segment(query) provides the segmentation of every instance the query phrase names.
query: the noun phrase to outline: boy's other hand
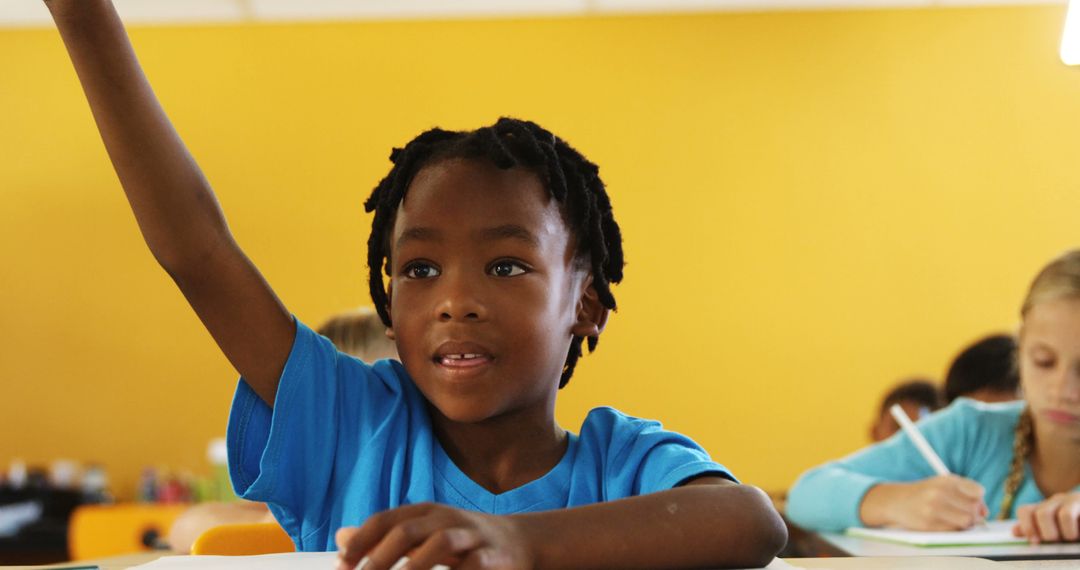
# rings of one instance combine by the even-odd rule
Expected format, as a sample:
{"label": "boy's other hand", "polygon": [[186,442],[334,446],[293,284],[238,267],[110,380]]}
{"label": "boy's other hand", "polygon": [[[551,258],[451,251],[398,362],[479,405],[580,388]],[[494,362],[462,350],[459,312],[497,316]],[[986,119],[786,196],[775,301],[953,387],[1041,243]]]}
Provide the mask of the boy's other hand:
{"label": "boy's other hand", "polygon": [[1013,529],[1014,536],[1027,538],[1033,545],[1042,542],[1077,542],[1080,538],[1080,491],[1071,493],[1059,493],[1042,502],[1018,507],[1017,512],[1018,523]]}
{"label": "boy's other hand", "polygon": [[983,521],[989,512],[984,500],[984,489],[978,482],[955,475],[943,475],[909,483],[880,484],[874,487],[866,494],[860,510],[864,524],[868,526],[897,526],[906,529],[924,531],[947,531],[967,529]]}
{"label": "boy's other hand", "polygon": [[[401,507],[373,515],[362,526],[342,528],[335,534],[339,553],[338,570],[352,570],[363,561],[363,570],[382,570],[429,569],[439,565],[463,569],[515,569],[530,568],[534,558],[521,530],[512,517],[502,517],[472,512],[437,504],[426,503]],[[407,560],[403,565],[398,562],[407,556]]]}

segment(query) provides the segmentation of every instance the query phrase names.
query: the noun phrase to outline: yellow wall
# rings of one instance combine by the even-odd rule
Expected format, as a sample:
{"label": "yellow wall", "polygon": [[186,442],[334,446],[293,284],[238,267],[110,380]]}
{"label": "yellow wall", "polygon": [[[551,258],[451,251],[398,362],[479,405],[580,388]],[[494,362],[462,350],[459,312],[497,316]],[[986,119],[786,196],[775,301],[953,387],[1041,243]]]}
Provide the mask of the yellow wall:
{"label": "yellow wall", "polygon": [[[312,325],[341,308],[367,303],[363,249],[368,221],[360,203],[388,167],[388,151],[430,125],[471,128],[506,114],[532,118],[561,134],[602,166],[625,236],[628,263],[625,284],[616,290],[621,309],[562,397],[559,420],[575,430],[588,407],[609,404],[691,434],[744,479],[770,489],[788,486],[803,468],[861,446],[878,396],[897,378],[916,373],[940,376],[955,349],[986,332],[1011,327],[1027,280],[1046,259],[1079,241],[1080,70],[1064,68],[1055,56],[1065,9],[1042,7],[384,23],[135,29],[132,37],[155,88],[218,192],[237,237],[291,309]],[[204,442],[223,432],[235,378],[229,366],[141,242],[58,38],[52,30],[0,32],[0,191],[4,205],[0,235],[0,383],[0,466],[15,456],[38,462],[60,456],[105,462],[121,495],[130,495],[139,466],[152,463],[205,471]]]}

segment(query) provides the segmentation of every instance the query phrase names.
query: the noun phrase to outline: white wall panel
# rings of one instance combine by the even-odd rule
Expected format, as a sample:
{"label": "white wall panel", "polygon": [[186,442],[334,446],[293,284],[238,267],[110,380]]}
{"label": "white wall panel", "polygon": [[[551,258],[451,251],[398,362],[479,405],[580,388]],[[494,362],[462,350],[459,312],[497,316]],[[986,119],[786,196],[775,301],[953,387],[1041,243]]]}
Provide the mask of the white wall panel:
{"label": "white wall panel", "polygon": [[450,1],[428,0],[326,0],[310,1],[282,0],[249,0],[253,17],[262,20],[302,20],[323,19],[424,18],[571,14],[586,11],[586,0],[468,0]]}
{"label": "white wall panel", "polygon": [[126,21],[145,23],[181,23],[203,21],[210,22],[233,21],[245,18],[247,14],[243,8],[243,3],[235,0],[113,0],[117,10]]}
{"label": "white wall panel", "polygon": [[0,0],[0,26],[44,25],[52,23],[49,14],[42,1],[38,0]]}
{"label": "white wall panel", "polygon": [[[371,19],[515,17],[538,15],[646,12],[727,11],[846,9],[1023,4],[1063,4],[1066,0],[456,0],[115,0],[122,17],[130,23],[156,24],[211,22],[290,21]],[[0,27],[49,26],[51,22],[42,0],[0,0]]]}

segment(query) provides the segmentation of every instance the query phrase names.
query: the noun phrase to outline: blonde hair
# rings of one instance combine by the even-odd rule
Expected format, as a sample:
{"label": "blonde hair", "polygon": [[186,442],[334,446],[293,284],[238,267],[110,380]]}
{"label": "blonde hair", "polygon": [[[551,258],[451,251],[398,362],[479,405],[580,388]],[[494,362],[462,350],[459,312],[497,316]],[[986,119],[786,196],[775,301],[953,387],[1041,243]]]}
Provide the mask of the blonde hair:
{"label": "blonde hair", "polygon": [[1033,306],[1046,301],[1067,297],[1075,297],[1080,298],[1080,250],[1070,250],[1053,260],[1040,271],[1031,283],[1021,308],[1021,318],[1025,317]]}
{"label": "blonde hair", "polygon": [[998,520],[1007,520],[1012,518],[1012,511],[1016,494],[1024,480],[1025,472],[1024,465],[1034,446],[1034,433],[1032,417],[1029,408],[1025,408],[1020,416],[1014,433],[1013,452],[1009,473],[1006,478],[1002,501],[998,515]]}
{"label": "blonde hair", "polygon": [[337,314],[321,325],[316,332],[326,337],[341,351],[368,362],[384,358],[397,358],[396,345],[386,335],[387,328],[373,309],[363,307]]}
{"label": "blonde hair", "polygon": [[[1032,308],[1037,304],[1067,297],[1080,298],[1080,250],[1070,250],[1056,258],[1042,268],[1031,283],[1020,310],[1021,318],[1025,318]],[[1015,497],[1024,479],[1025,473],[1024,466],[1035,447],[1034,423],[1029,406],[1020,415],[1014,432],[1013,453],[1009,473],[1006,478],[1002,502],[998,518],[1004,520],[1011,518]]]}

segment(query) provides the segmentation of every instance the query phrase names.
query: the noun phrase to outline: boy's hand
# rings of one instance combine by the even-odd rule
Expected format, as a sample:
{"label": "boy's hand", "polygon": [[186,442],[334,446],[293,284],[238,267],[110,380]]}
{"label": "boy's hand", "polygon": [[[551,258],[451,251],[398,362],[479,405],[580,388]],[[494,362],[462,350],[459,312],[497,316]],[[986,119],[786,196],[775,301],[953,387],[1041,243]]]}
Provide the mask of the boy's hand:
{"label": "boy's hand", "polygon": [[1033,544],[1044,542],[1077,542],[1080,538],[1080,491],[1071,493],[1059,493],[1040,503],[1020,506],[1017,510],[1018,523],[1013,529],[1013,535],[1020,537],[1025,537]]}
{"label": "boy's hand", "polygon": [[989,512],[983,498],[985,489],[975,481],[954,475],[942,475],[911,483],[881,484],[871,489],[865,496],[861,510],[863,522],[868,526],[898,526],[906,529],[924,531],[946,531],[967,529],[984,520]]}
{"label": "boy's hand", "polygon": [[[363,570],[382,570],[429,569],[439,564],[462,569],[516,569],[531,568],[534,557],[520,528],[512,517],[503,517],[471,512],[442,505],[426,503],[401,507],[371,516],[361,527],[343,528],[335,534],[339,552],[339,570],[351,570],[364,560]],[[402,567],[397,564],[406,556],[408,560]]]}

